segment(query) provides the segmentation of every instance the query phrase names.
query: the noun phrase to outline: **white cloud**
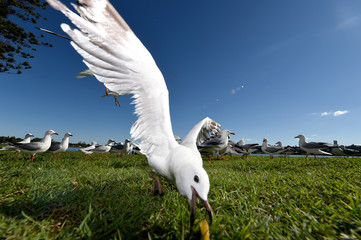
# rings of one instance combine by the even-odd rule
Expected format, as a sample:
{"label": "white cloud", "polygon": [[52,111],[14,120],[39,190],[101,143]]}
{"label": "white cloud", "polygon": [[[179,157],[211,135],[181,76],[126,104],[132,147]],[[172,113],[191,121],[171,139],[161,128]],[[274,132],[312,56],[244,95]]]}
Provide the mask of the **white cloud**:
{"label": "white cloud", "polygon": [[326,116],[332,113],[328,112],[324,112],[320,114],[322,115],[320,116]]}
{"label": "white cloud", "polygon": [[349,113],[349,111],[347,110],[343,110],[345,111],[337,110],[339,111],[331,112],[325,112],[321,113],[321,117],[326,116],[335,116],[335,117],[343,115]]}
{"label": "white cloud", "polygon": [[335,117],[346,114],[350,111],[347,110],[341,111],[340,110],[333,113],[333,114]]}

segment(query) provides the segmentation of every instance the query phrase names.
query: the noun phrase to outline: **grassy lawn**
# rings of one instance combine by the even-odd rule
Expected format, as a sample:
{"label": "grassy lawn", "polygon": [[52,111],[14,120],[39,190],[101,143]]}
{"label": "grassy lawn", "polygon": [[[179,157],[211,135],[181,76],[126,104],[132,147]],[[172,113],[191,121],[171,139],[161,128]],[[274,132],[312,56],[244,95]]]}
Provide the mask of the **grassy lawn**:
{"label": "grassy lawn", "polygon": [[[37,154],[33,164],[29,164],[29,156],[24,154],[17,158],[12,152],[2,151],[0,155],[0,239],[180,239],[189,237],[189,205],[185,197],[179,195],[173,183],[161,178],[166,194],[162,196],[153,196],[151,190],[153,182],[149,176],[150,170],[145,157],[140,156],[118,159],[112,155],[109,159],[99,159],[98,155],[90,159],[77,152],[67,152],[61,155],[59,162],[55,157],[49,162],[50,154]],[[210,228],[210,239],[361,239],[361,158],[325,158],[313,159],[276,157],[272,161],[267,157],[252,156],[246,160],[234,156],[228,161],[216,160],[210,165],[205,158],[204,166],[210,177],[211,187],[208,197],[215,215],[214,223]],[[198,203],[196,218],[192,239],[200,239],[199,221],[209,218],[202,204]]]}

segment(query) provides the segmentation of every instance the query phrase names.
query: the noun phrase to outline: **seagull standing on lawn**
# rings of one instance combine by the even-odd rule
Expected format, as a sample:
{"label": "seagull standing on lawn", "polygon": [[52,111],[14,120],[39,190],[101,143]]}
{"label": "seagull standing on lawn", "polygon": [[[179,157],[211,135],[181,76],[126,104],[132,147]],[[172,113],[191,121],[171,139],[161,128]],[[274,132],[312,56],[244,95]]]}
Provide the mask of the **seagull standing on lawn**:
{"label": "seagull standing on lawn", "polygon": [[131,146],[130,142],[132,142],[128,139],[126,139],[124,144],[120,143],[122,142],[115,144],[115,145],[111,147],[110,152],[118,153],[122,156],[127,155],[129,156],[129,152],[130,153],[132,149],[131,150]]}
{"label": "seagull standing on lawn", "polygon": [[[213,120],[206,118],[194,126],[180,144],[175,141],[169,111],[169,99],[167,87],[162,74],[151,55],[127,24],[110,3],[106,0],[79,0],[73,6],[79,14],[73,12],[58,0],[46,0],[52,7],[62,12],[80,30],[72,28],[66,24],[61,24],[62,29],[69,35],[72,40],[71,44],[80,55],[84,58],[84,62],[93,73],[95,77],[111,91],[119,94],[123,91],[129,91],[134,99],[135,111],[138,118],[132,127],[130,133],[135,142],[139,140],[140,151],[147,156],[148,162],[153,171],[169,179],[174,180],[180,194],[188,198],[191,210],[191,230],[195,219],[196,199],[199,198],[204,205],[212,222],[212,211],[207,199],[210,186],[208,175],[204,169],[202,159],[196,145],[197,136],[204,129],[215,129],[218,125]],[[151,174],[151,177],[155,179],[155,189],[161,189],[159,178]]]}
{"label": "seagull standing on lawn", "polygon": [[104,155],[104,153],[108,153],[110,150],[111,149],[112,145],[115,141],[113,139],[109,139],[106,145],[100,146],[98,146],[92,149],[91,149],[83,152],[89,155],[93,153],[101,153],[100,157],[104,157],[108,158],[108,156]]}
{"label": "seagull standing on lawn", "polygon": [[306,142],[306,139],[304,135],[301,134],[297,136],[294,138],[299,138],[299,146],[302,150],[306,152],[306,159],[307,159],[309,154],[314,154],[314,158],[316,159],[316,154],[331,155],[333,154],[326,152],[322,150],[321,149],[330,147],[329,146],[328,143],[322,142]]}
{"label": "seagull standing on lawn", "polygon": [[24,139],[20,141],[15,143],[11,143],[11,145],[6,146],[0,149],[1,150],[14,150],[17,152],[15,153],[20,153],[20,149],[19,151],[16,147],[18,145],[27,144],[25,143],[30,143],[31,141],[31,137],[34,137],[34,135],[30,133],[27,133],[24,138]]}
{"label": "seagull standing on lawn", "polygon": [[20,150],[22,152],[27,153],[31,153],[31,157],[30,162],[33,163],[34,155],[37,153],[44,152],[48,150],[50,148],[51,144],[51,136],[53,135],[57,135],[59,134],[52,130],[48,130],[45,134],[43,139],[41,141],[37,142],[32,142],[19,145],[16,146],[16,149]]}
{"label": "seagull standing on lawn", "polygon": [[89,147],[79,149],[79,151],[83,152],[83,153],[88,155],[89,157],[93,157],[89,154],[91,154],[91,150],[95,148],[98,143],[94,141],[93,141]]}
{"label": "seagull standing on lawn", "polygon": [[283,147],[273,146],[268,145],[268,139],[266,138],[264,138],[263,141],[261,148],[264,153],[269,154],[271,159],[273,159],[273,155],[279,154],[286,151],[287,149]]}
{"label": "seagull standing on lawn", "polygon": [[52,155],[50,159],[49,159],[50,161],[56,152],[57,154],[57,158],[59,161],[60,154],[64,152],[68,149],[69,143],[69,137],[74,135],[68,132],[64,136],[61,143],[51,145],[51,146],[48,151],[52,153]]}
{"label": "seagull standing on lawn", "polygon": [[236,152],[240,152],[243,153],[242,158],[244,157],[248,158],[249,155],[254,152],[258,150],[260,146],[259,145],[258,143],[250,144],[245,144],[244,139],[241,139],[239,142],[238,141],[234,147],[234,148]]}
{"label": "seagull standing on lawn", "polygon": [[215,152],[217,155],[217,156],[225,160],[229,160],[219,155],[219,153],[222,153],[226,151],[228,144],[228,140],[230,135],[234,135],[236,134],[230,131],[231,130],[225,129],[227,130],[223,130],[220,136],[221,137],[213,137],[206,141],[205,141],[198,146],[199,149],[200,150],[198,151],[211,153],[210,160],[209,158],[209,163],[211,163],[211,160]]}

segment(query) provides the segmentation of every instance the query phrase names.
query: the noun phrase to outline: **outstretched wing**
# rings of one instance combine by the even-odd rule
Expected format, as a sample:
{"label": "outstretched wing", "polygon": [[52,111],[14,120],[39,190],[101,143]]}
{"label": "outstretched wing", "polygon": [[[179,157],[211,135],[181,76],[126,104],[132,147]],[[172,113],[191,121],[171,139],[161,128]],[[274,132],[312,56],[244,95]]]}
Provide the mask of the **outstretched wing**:
{"label": "outstretched wing", "polygon": [[201,143],[207,140],[207,136],[210,136],[209,133],[214,131],[218,131],[221,129],[221,125],[213,120],[207,117],[201,121],[194,126],[189,132],[183,140],[181,144],[187,146],[191,147],[197,150],[197,143]]}
{"label": "outstretched wing", "polygon": [[[79,14],[74,13],[58,0],[46,0],[51,6],[66,15],[79,30],[73,29],[69,26],[65,24],[61,25],[62,29],[70,36],[72,40],[71,44],[84,59],[84,62],[99,81],[103,83],[108,89],[121,95],[125,90],[134,96],[135,112],[139,117],[132,127],[131,134],[134,140],[140,140],[140,147],[143,154],[149,156],[155,152],[160,152],[164,156],[166,150],[173,147],[177,144],[173,136],[169,112],[169,104],[168,91],[163,76],[151,55],[132,31],[127,24],[107,0],[78,0],[78,5],[72,4]],[[159,151],[154,150],[158,148]]]}

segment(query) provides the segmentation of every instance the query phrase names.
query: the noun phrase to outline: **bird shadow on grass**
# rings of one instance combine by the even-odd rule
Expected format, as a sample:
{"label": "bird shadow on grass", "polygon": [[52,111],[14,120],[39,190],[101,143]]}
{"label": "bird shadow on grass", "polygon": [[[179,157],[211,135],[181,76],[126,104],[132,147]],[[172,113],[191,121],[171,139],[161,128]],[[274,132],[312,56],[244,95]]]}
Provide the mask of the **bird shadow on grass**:
{"label": "bird shadow on grass", "polygon": [[148,220],[154,212],[159,211],[162,205],[162,197],[152,195],[150,190],[132,188],[124,184],[115,181],[100,185],[84,186],[65,185],[60,189],[50,189],[40,192],[33,193],[29,192],[23,194],[0,199],[0,214],[8,218],[23,220],[25,218],[35,226],[42,226],[42,231],[54,232],[55,227],[57,230],[54,237],[63,237],[67,235],[76,236],[81,238],[104,239],[116,238],[137,239],[143,239],[148,237]]}

